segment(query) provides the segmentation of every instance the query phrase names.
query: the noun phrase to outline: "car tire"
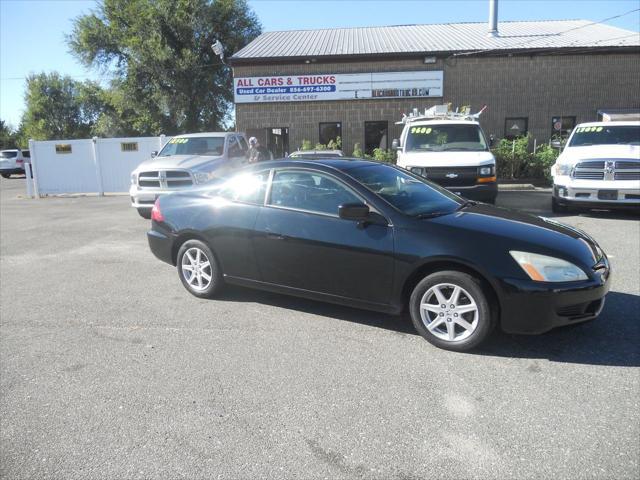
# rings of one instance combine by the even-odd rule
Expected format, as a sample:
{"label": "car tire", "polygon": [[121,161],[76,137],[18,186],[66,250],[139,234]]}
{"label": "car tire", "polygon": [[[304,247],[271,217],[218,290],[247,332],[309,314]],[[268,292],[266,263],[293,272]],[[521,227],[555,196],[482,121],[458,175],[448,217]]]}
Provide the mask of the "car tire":
{"label": "car tire", "polygon": [[[455,271],[444,271],[430,274],[416,285],[410,297],[409,306],[411,318],[416,329],[428,342],[440,348],[461,352],[473,349],[486,339],[494,328],[494,314],[480,280],[466,273]],[[425,303],[430,307],[424,308]]]}
{"label": "car tire", "polygon": [[217,260],[213,252],[203,241],[195,240],[189,240],[182,244],[177,255],[176,264],[180,279],[186,289],[193,295],[200,298],[213,298],[222,286],[223,282],[221,271]]}
{"label": "car tire", "polygon": [[0,174],[3,178],[8,179],[11,177],[11,174],[6,173],[2,173]]}
{"label": "car tire", "polygon": [[552,196],[551,207],[552,212],[555,213],[565,213],[569,211],[569,207],[566,205],[561,204],[556,198]]}
{"label": "car tire", "polygon": [[138,208],[137,211],[139,215],[143,218],[147,219],[151,219],[151,210],[146,208]]}

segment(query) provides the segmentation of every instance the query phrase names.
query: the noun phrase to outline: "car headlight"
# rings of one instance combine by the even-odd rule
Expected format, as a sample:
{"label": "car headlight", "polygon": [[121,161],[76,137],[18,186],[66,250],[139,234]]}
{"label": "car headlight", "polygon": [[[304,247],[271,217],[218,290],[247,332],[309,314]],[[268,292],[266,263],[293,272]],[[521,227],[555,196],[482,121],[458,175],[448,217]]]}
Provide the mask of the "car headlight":
{"label": "car headlight", "polygon": [[555,171],[556,175],[563,176],[569,176],[571,173],[571,168],[572,168],[570,164],[556,163],[554,167],[555,167]]}
{"label": "car headlight", "polygon": [[479,168],[479,175],[484,176],[491,176],[493,173],[493,166],[485,166]]}
{"label": "car headlight", "polygon": [[197,172],[193,174],[194,176],[195,182],[198,184],[204,184],[209,182],[215,178],[213,172]]}
{"label": "car headlight", "polygon": [[543,255],[519,251],[510,251],[511,255],[514,259],[533,281],[554,282],[569,282],[574,281],[587,280],[588,278],[584,271],[580,268],[573,264],[564,260]]}
{"label": "car headlight", "polygon": [[130,180],[132,185],[136,185],[137,183],[137,174],[135,173],[131,173],[131,175]]}

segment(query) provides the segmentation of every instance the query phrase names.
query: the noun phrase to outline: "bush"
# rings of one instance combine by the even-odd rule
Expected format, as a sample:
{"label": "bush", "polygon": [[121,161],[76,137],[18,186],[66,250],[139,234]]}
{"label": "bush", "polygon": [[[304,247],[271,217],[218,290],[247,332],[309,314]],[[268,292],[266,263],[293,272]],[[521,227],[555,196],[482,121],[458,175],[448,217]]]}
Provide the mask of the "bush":
{"label": "bush", "polygon": [[392,150],[388,150],[379,148],[375,148],[373,152],[373,159],[376,161],[386,163],[395,163],[395,152]]}
{"label": "bush", "polygon": [[493,149],[493,153],[496,159],[496,168],[498,177],[505,178],[517,178],[522,176],[525,172],[531,156],[528,151],[529,141],[529,136],[527,135],[512,140],[506,139],[501,139],[497,146]]}
{"label": "bush", "polygon": [[313,150],[319,151],[328,150],[328,146],[323,144],[317,143],[316,144]]}
{"label": "bush", "polygon": [[341,137],[339,136],[334,140],[330,140],[326,147],[326,149],[333,150],[341,150],[342,148],[342,144]]}
{"label": "bush", "polygon": [[352,156],[358,158],[364,158],[364,154],[361,148],[359,143],[355,143],[354,146]]}
{"label": "bush", "polygon": [[301,150],[305,151],[306,150],[312,150],[312,145],[310,140],[303,139],[302,143]]}
{"label": "bush", "polygon": [[532,177],[539,178],[544,178],[551,181],[551,167],[555,162],[559,154],[558,150],[545,143],[538,146],[533,154],[527,169],[527,174]]}

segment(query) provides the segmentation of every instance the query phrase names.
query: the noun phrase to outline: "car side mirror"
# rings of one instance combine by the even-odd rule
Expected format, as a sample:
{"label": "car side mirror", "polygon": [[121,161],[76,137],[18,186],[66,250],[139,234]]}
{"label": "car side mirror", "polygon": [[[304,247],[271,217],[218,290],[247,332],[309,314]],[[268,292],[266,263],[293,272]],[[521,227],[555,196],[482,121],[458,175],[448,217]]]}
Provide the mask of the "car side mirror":
{"label": "car side mirror", "polygon": [[495,142],[495,137],[492,135],[490,135],[489,140],[489,147],[493,147]]}
{"label": "car side mirror", "polygon": [[551,146],[552,148],[556,148],[558,149],[562,148],[562,143],[561,141],[556,139],[551,141]]}
{"label": "car side mirror", "polygon": [[364,221],[368,220],[370,212],[369,208],[366,204],[360,203],[350,203],[339,206],[338,214],[341,219],[357,221]]}
{"label": "car side mirror", "polygon": [[395,150],[400,150],[401,148],[401,147],[400,143],[398,139],[393,139],[392,144],[392,149]]}
{"label": "car side mirror", "polygon": [[157,156],[158,155],[158,151],[156,150],[155,150],[151,152],[151,156],[152,158]]}

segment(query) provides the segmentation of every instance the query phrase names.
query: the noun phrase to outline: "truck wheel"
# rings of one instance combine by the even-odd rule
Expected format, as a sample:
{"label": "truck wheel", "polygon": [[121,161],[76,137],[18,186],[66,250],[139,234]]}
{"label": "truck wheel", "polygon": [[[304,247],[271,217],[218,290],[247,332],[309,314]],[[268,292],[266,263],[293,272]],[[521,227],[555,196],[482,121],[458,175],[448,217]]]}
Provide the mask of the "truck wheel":
{"label": "truck wheel", "polygon": [[142,208],[138,208],[137,211],[138,213],[142,218],[149,219],[151,218],[151,209]]}
{"label": "truck wheel", "polygon": [[552,212],[555,213],[565,213],[569,211],[569,207],[565,205],[559,203],[556,197],[552,197],[551,208]]}

